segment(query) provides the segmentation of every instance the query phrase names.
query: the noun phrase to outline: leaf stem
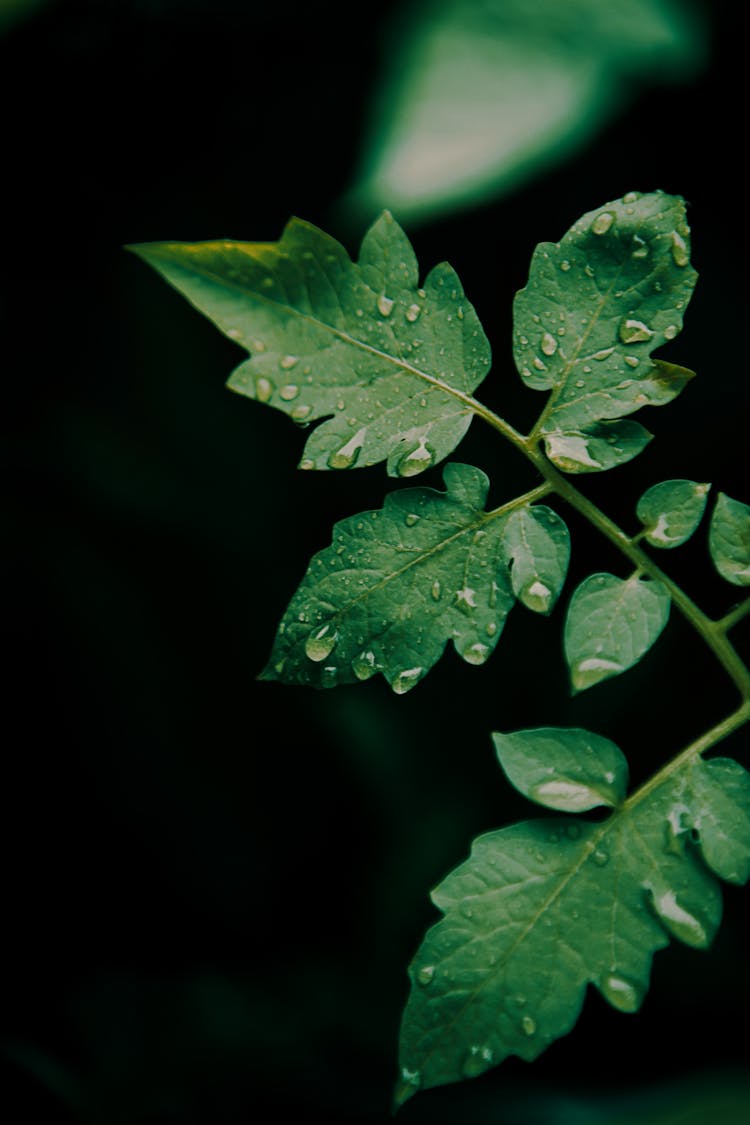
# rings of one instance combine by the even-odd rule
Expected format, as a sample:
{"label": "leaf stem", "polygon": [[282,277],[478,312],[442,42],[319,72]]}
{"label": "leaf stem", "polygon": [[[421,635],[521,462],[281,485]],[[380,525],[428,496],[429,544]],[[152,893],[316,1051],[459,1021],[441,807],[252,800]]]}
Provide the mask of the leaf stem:
{"label": "leaf stem", "polygon": [[750,613],[750,596],[721,618],[716,621],[715,625],[717,629],[725,633]]}

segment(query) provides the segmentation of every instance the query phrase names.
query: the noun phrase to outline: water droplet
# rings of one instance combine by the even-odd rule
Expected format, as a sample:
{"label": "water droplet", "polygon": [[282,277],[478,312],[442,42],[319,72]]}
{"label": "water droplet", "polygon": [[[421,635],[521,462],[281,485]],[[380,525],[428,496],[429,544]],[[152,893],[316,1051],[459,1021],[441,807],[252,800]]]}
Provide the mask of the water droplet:
{"label": "water droplet", "polygon": [[568,812],[578,812],[585,811],[601,803],[601,797],[587,786],[566,780],[549,780],[536,786],[529,792],[532,798],[545,806]]}
{"label": "water droplet", "polygon": [[402,477],[411,477],[429,468],[434,463],[434,453],[426,443],[426,438],[420,438],[418,446],[404,455],[399,461],[397,467],[397,474]]}
{"label": "water droplet", "polygon": [[406,309],[405,316],[407,321],[414,324],[417,320],[421,312],[421,307],[417,304],[412,304]]}
{"label": "water droplet", "polygon": [[440,582],[437,578],[433,583],[431,587],[431,595],[434,601],[438,601],[440,599],[442,591]]}
{"label": "water droplet", "polygon": [[668,340],[674,339],[679,332],[678,326],[671,324],[666,327],[663,331],[664,337]]}
{"label": "water droplet", "polygon": [[434,978],[435,968],[433,965],[427,965],[421,967],[417,972],[417,980],[421,985],[426,986],[430,984]]}
{"label": "water droplet", "polygon": [[521,1021],[521,1025],[523,1030],[526,1035],[531,1036],[536,1032],[537,1026],[535,1021],[530,1015],[524,1015]]}
{"label": "water droplet", "polygon": [[327,460],[328,466],[333,469],[347,469],[353,466],[356,462],[364,442],[366,434],[366,428],[362,427],[351,439],[337,450],[331,453]]}
{"label": "water droplet", "polygon": [[485,631],[489,637],[493,637],[497,631],[497,626],[496,622],[492,621],[486,624]]}
{"label": "water droplet", "polygon": [[358,308],[355,310],[355,314],[358,318],[362,318],[364,315],[364,311],[362,308]]}
{"label": "water droplet", "polygon": [[643,989],[624,977],[616,974],[610,974],[601,981],[600,990],[611,1005],[621,1012],[631,1013],[637,1011],[640,1005],[643,994]]}
{"label": "water droplet", "polygon": [[472,588],[466,586],[456,591],[455,599],[457,605],[462,608],[469,609],[476,608],[476,591]]}
{"label": "water droplet", "polygon": [[265,343],[261,340],[253,340],[252,343],[252,347],[255,352],[260,353],[264,352],[266,348]]}
{"label": "water droplet", "polygon": [[615,215],[611,212],[604,211],[595,217],[591,225],[591,232],[596,235],[604,235],[609,231],[615,220]]}
{"label": "water droplet", "polygon": [[352,669],[358,680],[363,681],[372,677],[378,670],[374,651],[362,651],[352,662]]}
{"label": "water droplet", "polygon": [[289,370],[296,366],[299,361],[299,356],[287,355],[280,359],[280,367],[285,370]]}
{"label": "water droplet", "polygon": [[592,859],[595,865],[601,868],[606,866],[609,861],[609,854],[604,849],[598,848],[592,853]]}
{"label": "water droplet", "polygon": [[569,260],[566,259],[560,262],[560,269],[565,272],[569,271],[571,267],[571,264]]}
{"label": "water droplet", "polygon": [[269,401],[274,391],[274,385],[271,380],[264,377],[258,377],[255,381],[255,394],[257,400],[264,403]]}
{"label": "water droplet", "polygon": [[648,326],[641,321],[630,318],[624,318],[619,327],[619,336],[622,342],[629,344],[637,342],[643,342],[650,339],[655,334]]}
{"label": "water droplet", "polygon": [[615,347],[610,347],[601,350],[593,354],[592,358],[598,361],[602,361],[609,357],[615,351]]}
{"label": "water droplet", "polygon": [[576,388],[581,389],[585,387],[585,381],[581,379],[582,380],[577,380],[575,383]]}
{"label": "water droplet", "polygon": [[328,623],[309,633],[305,643],[305,651],[308,658],[315,662],[320,662],[326,659],[336,645],[338,638],[338,632]]}
{"label": "water droplet", "polygon": [[595,276],[595,272],[589,264],[584,267],[584,271],[587,277],[592,278]]}
{"label": "water droplet", "polygon": [[405,521],[406,526],[411,527],[415,526],[419,522],[420,518],[419,514],[413,513],[408,513],[405,517],[404,523]]}
{"label": "water droplet", "polygon": [[676,895],[673,890],[669,890],[659,895],[652,893],[652,900],[654,908],[659,918],[667,930],[676,938],[693,947],[704,948],[710,944],[710,936],[705,927],[696,917],[681,906],[677,901]]}
{"label": "water droplet", "polygon": [[292,408],[291,417],[296,421],[303,421],[309,416],[312,411],[312,406],[302,404]]}
{"label": "water droplet", "polygon": [[526,607],[536,612],[546,613],[549,609],[552,601],[552,593],[548,587],[538,579],[535,579],[522,588],[520,595],[520,599]]}
{"label": "water droplet", "polygon": [[480,642],[474,642],[463,649],[462,654],[463,659],[468,663],[472,665],[478,666],[485,663],[490,654],[490,648],[486,645]]}
{"label": "water droplet", "polygon": [[524,346],[528,345],[528,338],[524,335],[520,335],[519,338],[519,342]]}
{"label": "water droplet", "polygon": [[627,365],[633,368],[637,367],[641,361],[637,357],[631,356],[625,356],[624,361]]}
{"label": "water droplet", "polygon": [[324,688],[332,688],[336,686],[338,681],[338,668],[332,665],[323,667],[321,674],[321,686]]}
{"label": "water droplet", "polygon": [[647,257],[649,252],[648,244],[640,236],[636,235],[633,238],[633,244],[634,248],[632,252],[632,257],[635,259],[643,259]]}
{"label": "water droplet", "polygon": [[558,345],[557,339],[548,332],[545,332],[542,337],[541,342],[541,351],[547,356],[551,356],[556,352]]}
{"label": "water droplet", "polygon": [[671,235],[671,252],[673,260],[678,267],[684,267],[688,265],[689,261],[689,252],[685,240],[677,231],[673,231]]}
{"label": "water droplet", "polygon": [[279,391],[280,398],[285,401],[293,401],[299,394],[299,387],[295,384],[288,384],[281,387]]}
{"label": "water droplet", "polygon": [[464,1077],[469,1078],[477,1077],[483,1073],[492,1065],[493,1057],[492,1051],[489,1047],[476,1045],[471,1047],[469,1052],[462,1066],[462,1073]]}
{"label": "water droplet", "polygon": [[392,689],[395,693],[400,695],[405,693],[412,689],[419,681],[425,671],[421,666],[418,666],[400,671],[397,676],[391,684]]}
{"label": "water droplet", "polygon": [[457,314],[456,314],[459,320],[463,320],[464,316],[464,311],[462,306],[458,306],[457,309]]}
{"label": "water droplet", "polygon": [[305,459],[301,460],[298,467],[302,471],[310,471],[315,469],[315,461],[306,457]]}
{"label": "water droplet", "polygon": [[533,357],[532,363],[535,369],[542,372],[547,370],[546,366],[543,362],[539,357]]}
{"label": "water droplet", "polygon": [[636,202],[640,198],[639,193],[634,191],[631,191],[626,193],[623,197],[623,204],[631,204]]}
{"label": "water droplet", "polygon": [[384,293],[377,297],[377,304],[378,310],[383,317],[387,317],[391,314],[394,304],[393,299],[389,298]]}

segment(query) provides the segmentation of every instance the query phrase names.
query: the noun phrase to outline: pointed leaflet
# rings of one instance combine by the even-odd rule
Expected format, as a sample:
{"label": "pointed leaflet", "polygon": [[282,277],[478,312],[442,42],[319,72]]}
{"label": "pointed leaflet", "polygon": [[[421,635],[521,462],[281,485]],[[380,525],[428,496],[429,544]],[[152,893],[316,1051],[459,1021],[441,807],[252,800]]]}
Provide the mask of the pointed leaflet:
{"label": "pointed leaflet", "polygon": [[570,539],[567,527],[560,517],[549,508],[538,506],[525,506],[512,513],[504,524],[503,549],[510,571],[511,582],[514,594],[528,608],[536,612],[549,613],[553,608],[566,577],[570,551]]}
{"label": "pointed leaflet", "polygon": [[[641,451],[651,435],[637,422],[615,422],[645,405],[662,405],[675,397],[693,375],[685,369],[651,359],[651,351],[677,336],[697,275],[689,265],[689,235],[683,199],[658,192],[643,195],[633,192],[583,216],[558,244],[542,243],[534,251],[528,285],[516,295],[514,307],[514,355],[523,380],[532,388],[551,391],[540,429],[549,458],[565,472],[596,472],[626,461]],[[602,438],[611,446],[606,453]]]}
{"label": "pointed leaflet", "polygon": [[363,240],[359,262],[353,263],[341,245],[316,227],[293,218],[278,243],[205,242],[196,244],[156,243],[131,247],[226,333],[252,354],[228,380],[233,390],[277,408],[304,425],[326,418],[308,437],[300,468],[320,469],[370,465],[387,459],[389,475],[414,476],[449,454],[463,438],[473,415],[464,398],[482,382],[489,368],[491,349],[453,269],[444,263],[433,268],[420,289],[417,261],[405,234],[387,211],[376,221]]}
{"label": "pointed leaflet", "polygon": [[661,583],[632,576],[627,580],[621,580],[610,574],[600,573],[589,577],[576,588],[569,604],[564,631],[564,648],[574,690],[581,691],[603,680],[619,674],[636,664],[654,643],[667,623],[670,606],[670,595]]}
{"label": "pointed leaflet", "polygon": [[704,512],[710,485],[681,479],[662,482],[651,487],[641,496],[637,506],[637,516],[644,526],[646,541],[653,546],[663,548],[673,548],[686,542],[697,529]]}
{"label": "pointed leaflet", "polygon": [[721,920],[722,895],[712,872],[736,882],[744,881],[750,869],[750,776],[735,762],[692,757],[657,783],[649,783],[603,822],[592,823],[570,817],[528,821],[481,836],[474,843],[470,858],[450,874],[431,895],[446,916],[428,931],[410,968],[411,990],[402,1021],[398,1101],[404,1101],[416,1090],[475,1076],[513,1054],[532,1061],[555,1039],[571,1030],[581,1010],[587,985],[592,982],[612,1006],[627,1013],[637,1010],[648,987],[652,955],[673,937],[699,949],[709,945]]}
{"label": "pointed leaflet", "polygon": [[730,583],[740,586],[750,585],[750,506],[732,499],[724,493],[719,493],[711,520],[709,534],[709,546],[712,559],[720,575]]}
{"label": "pointed leaflet", "polygon": [[616,806],[624,799],[628,776],[627,762],[618,747],[608,739],[581,729],[540,728],[507,734],[495,733],[493,738],[498,758],[511,784],[526,797],[546,807],[567,812],[583,812],[602,805]]}
{"label": "pointed leaflet", "polygon": [[[440,657],[449,639],[468,664],[484,664],[497,643],[507,615],[515,601],[505,561],[504,528],[508,513],[528,502],[525,496],[489,513],[483,510],[489,482],[481,470],[452,462],[444,468],[445,493],[423,488],[403,489],[387,496],[383,510],[361,513],[335,525],[332,545],[318,553],[284,614],[264,678],[324,687],[364,680],[380,671],[399,695],[415,686]],[[539,519],[551,523],[554,515],[547,509],[533,509]]]}

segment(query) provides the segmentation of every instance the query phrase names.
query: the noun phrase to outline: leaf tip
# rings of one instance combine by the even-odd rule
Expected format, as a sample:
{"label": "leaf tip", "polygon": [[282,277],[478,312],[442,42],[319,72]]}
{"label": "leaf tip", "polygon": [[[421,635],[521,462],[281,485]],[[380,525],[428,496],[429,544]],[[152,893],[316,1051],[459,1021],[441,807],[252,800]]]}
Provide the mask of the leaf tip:
{"label": "leaf tip", "polygon": [[624,672],[626,668],[618,662],[596,657],[592,657],[580,661],[572,666],[570,672],[573,693],[576,694],[604,680]]}

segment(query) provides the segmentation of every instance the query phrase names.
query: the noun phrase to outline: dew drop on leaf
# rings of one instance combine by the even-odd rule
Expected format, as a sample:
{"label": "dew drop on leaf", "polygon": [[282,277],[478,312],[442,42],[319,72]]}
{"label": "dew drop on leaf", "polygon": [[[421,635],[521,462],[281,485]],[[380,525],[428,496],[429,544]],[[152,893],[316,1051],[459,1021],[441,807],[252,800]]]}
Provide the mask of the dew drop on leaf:
{"label": "dew drop on leaf", "polygon": [[271,380],[264,377],[258,377],[255,381],[255,394],[258,401],[264,403],[269,401],[274,391],[274,385]]}
{"label": "dew drop on leaf", "polygon": [[385,294],[381,294],[377,299],[377,304],[378,310],[382,316],[387,317],[391,314],[394,304],[393,299],[389,298]]}
{"label": "dew drop on leaf", "polygon": [[660,920],[669,933],[686,944],[698,948],[706,948],[710,942],[710,937],[705,927],[700,920],[681,906],[677,901],[676,894],[672,889],[657,895],[652,892],[651,897],[655,911]]}
{"label": "dew drop on leaf", "polygon": [[556,352],[558,345],[557,339],[550,332],[545,332],[541,341],[541,350],[547,357],[551,356]]}
{"label": "dew drop on leaf", "polygon": [[286,384],[280,388],[279,395],[283,401],[293,401],[299,394],[299,387],[295,384]]}
{"label": "dew drop on leaf", "polygon": [[399,695],[404,694],[413,688],[419,681],[423,674],[423,669],[420,665],[412,668],[403,670],[400,672],[391,684],[392,690]]}
{"label": "dew drop on leaf", "polygon": [[299,361],[299,357],[294,355],[286,355],[280,359],[280,367],[285,370],[290,370],[297,365]]}
{"label": "dew drop on leaf", "polygon": [[337,631],[328,623],[310,633],[305,642],[305,652],[308,658],[315,662],[321,662],[327,658],[337,643],[338,635]]}
{"label": "dew drop on leaf", "polygon": [[441,584],[439,579],[435,579],[431,587],[431,596],[435,602],[440,599],[442,591]]}
{"label": "dew drop on leaf", "polygon": [[648,341],[655,333],[645,324],[641,321],[631,318],[624,318],[619,327],[619,336],[623,343],[629,344]]}
{"label": "dew drop on leaf", "polygon": [[417,980],[421,985],[426,986],[430,984],[434,978],[435,970],[434,965],[425,965],[420,968],[417,973]]}
{"label": "dew drop on leaf", "polygon": [[485,663],[490,654],[490,647],[480,642],[476,642],[469,645],[462,650],[462,658],[468,663],[477,666],[481,665]]}
{"label": "dew drop on leaf", "polygon": [[327,460],[328,466],[333,469],[348,469],[354,465],[358,457],[365,440],[366,432],[366,428],[363,427],[346,443],[337,450],[331,453]]}
{"label": "dew drop on leaf", "polygon": [[412,304],[407,309],[405,313],[406,320],[411,323],[415,323],[417,320],[421,312],[421,307],[416,304]]}
{"label": "dew drop on leaf", "polygon": [[419,522],[420,518],[419,514],[413,513],[408,513],[405,517],[404,521],[407,527],[413,527]]}
{"label": "dew drop on leaf", "polygon": [[673,260],[678,267],[684,267],[688,265],[689,261],[689,254],[685,240],[677,231],[673,231],[671,235],[671,252]]}
{"label": "dew drop on leaf", "polygon": [[602,980],[600,987],[603,994],[610,1004],[621,1012],[630,1013],[637,1011],[640,1006],[642,998],[642,989],[624,977],[616,974],[610,974]]}
{"label": "dew drop on leaf", "polygon": [[372,677],[377,671],[376,659],[373,651],[369,650],[362,652],[352,660],[352,669],[358,680],[363,681]]}
{"label": "dew drop on leaf", "polygon": [[610,230],[615,220],[614,213],[605,211],[598,214],[591,224],[591,232],[596,235],[604,235]]}
{"label": "dew drop on leaf", "polygon": [[426,442],[426,438],[421,438],[416,448],[405,454],[399,461],[397,467],[397,474],[402,477],[408,477],[416,475],[430,467],[434,461],[434,454]]}
{"label": "dew drop on leaf", "polygon": [[523,1030],[526,1035],[531,1036],[535,1034],[537,1027],[536,1022],[530,1015],[524,1015],[521,1021],[521,1025]]}

